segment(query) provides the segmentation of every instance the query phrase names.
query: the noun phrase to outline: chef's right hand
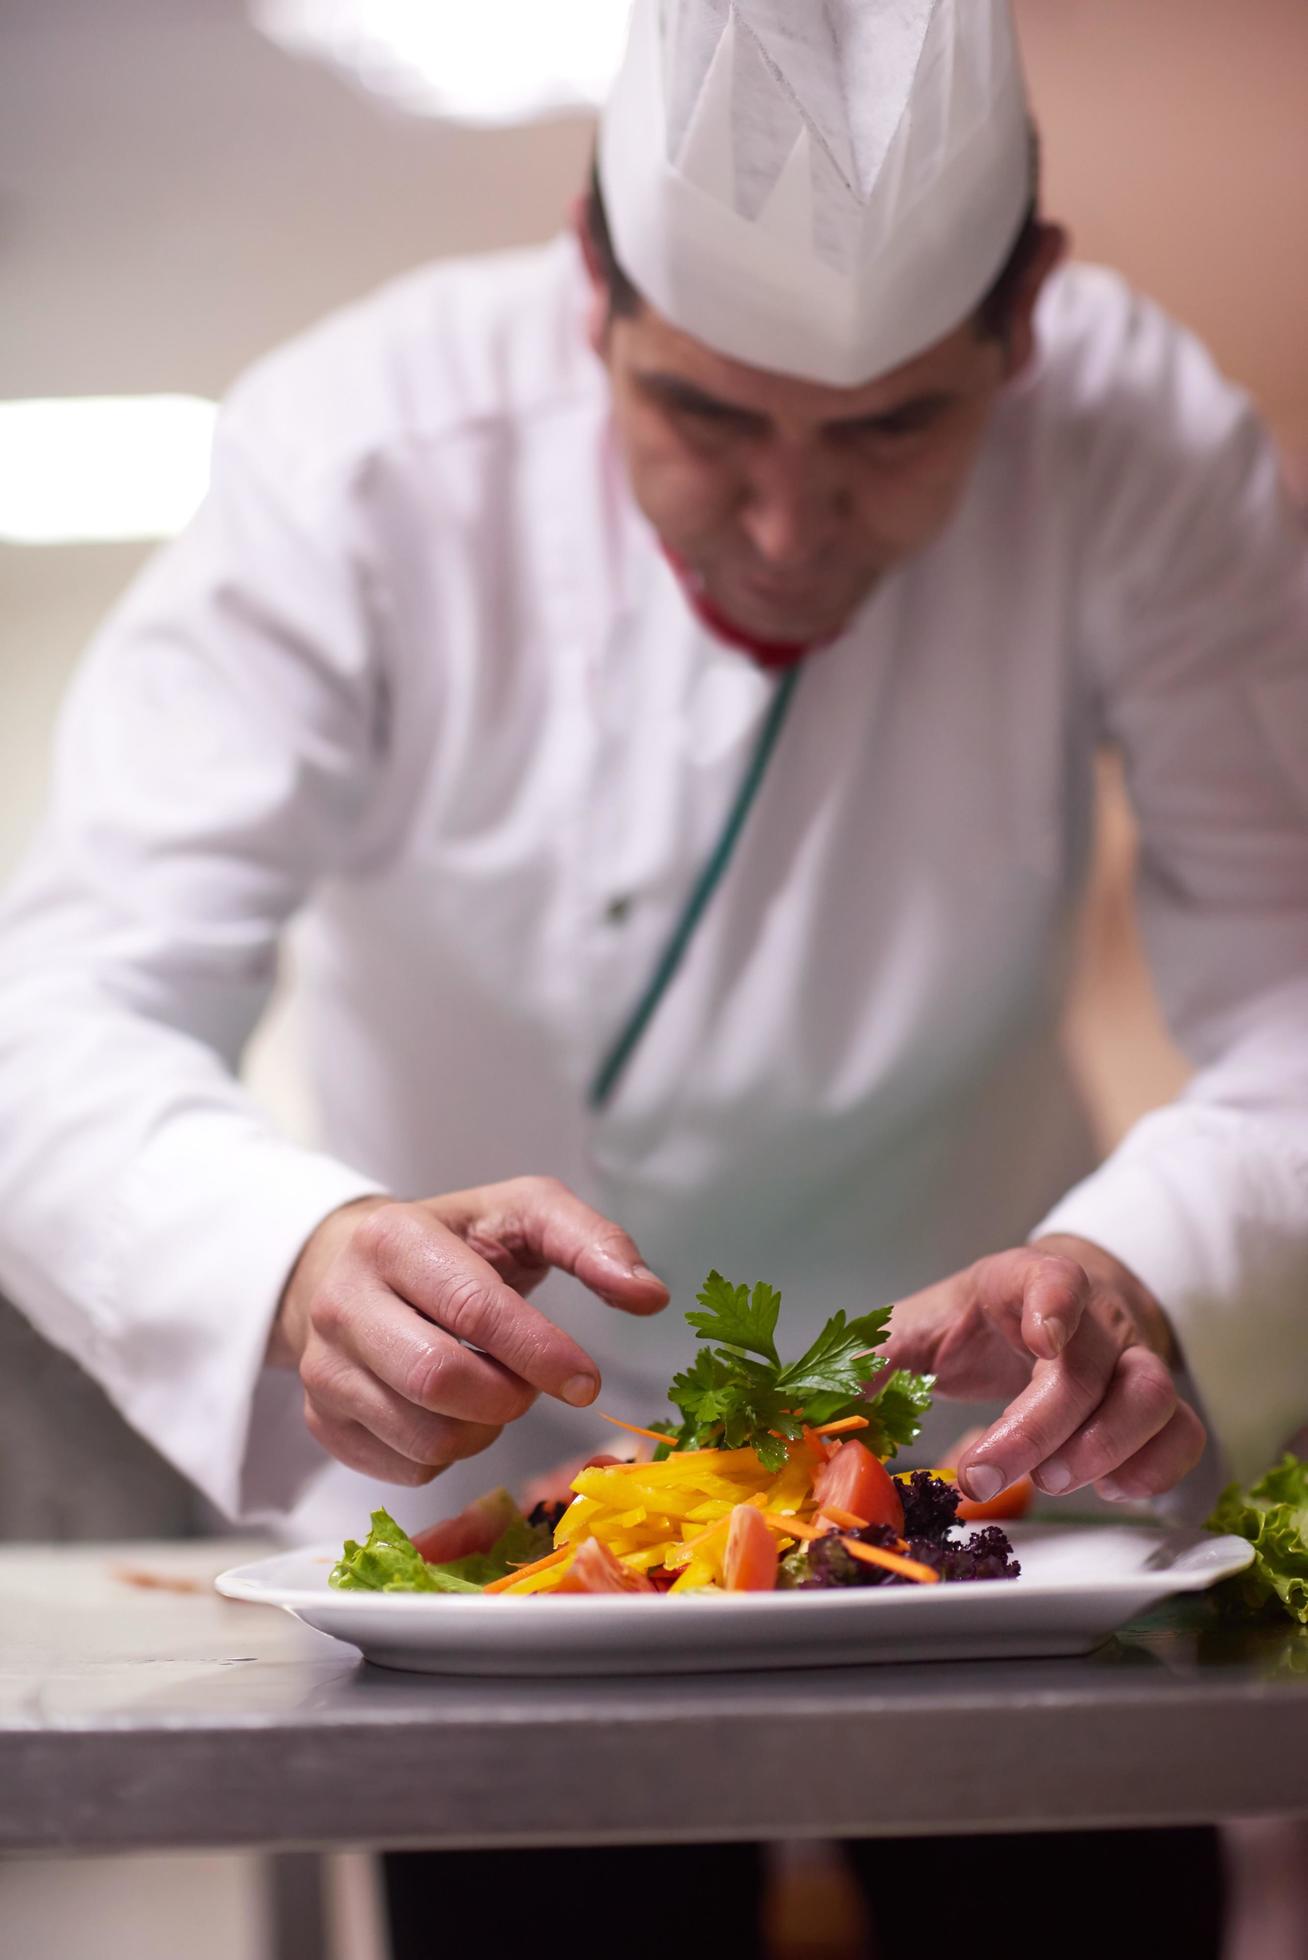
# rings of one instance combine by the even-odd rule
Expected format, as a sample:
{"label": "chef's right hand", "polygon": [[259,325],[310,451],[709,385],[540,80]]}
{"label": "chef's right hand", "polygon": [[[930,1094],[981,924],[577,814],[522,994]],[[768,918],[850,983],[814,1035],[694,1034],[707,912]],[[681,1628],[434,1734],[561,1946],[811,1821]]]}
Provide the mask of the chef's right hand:
{"label": "chef's right hand", "polygon": [[524,1297],[554,1267],[570,1272],[611,1307],[642,1316],[660,1311],[670,1297],[625,1233],[552,1178],[525,1177],[417,1202],[367,1197],[328,1215],[303,1247],[283,1296],[267,1353],[270,1365],[297,1368],[304,1386],[306,1424],[322,1446],[347,1466],[394,1484],[424,1485],[450,1463],[483,1450],[543,1392],[578,1408],[592,1404],[600,1388],[599,1370],[586,1352]]}

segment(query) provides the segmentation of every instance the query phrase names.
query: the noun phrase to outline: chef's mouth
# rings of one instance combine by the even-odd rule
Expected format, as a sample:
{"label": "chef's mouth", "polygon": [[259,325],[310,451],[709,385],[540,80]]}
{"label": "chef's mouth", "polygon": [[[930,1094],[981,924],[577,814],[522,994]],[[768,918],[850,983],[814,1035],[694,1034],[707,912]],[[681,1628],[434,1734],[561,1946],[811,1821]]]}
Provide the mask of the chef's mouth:
{"label": "chef's mouth", "polygon": [[794,582],[764,579],[745,573],[736,582],[736,593],[752,615],[769,619],[786,633],[802,638],[808,631],[817,634],[828,632],[844,615],[834,599],[833,582],[828,579],[810,579]]}

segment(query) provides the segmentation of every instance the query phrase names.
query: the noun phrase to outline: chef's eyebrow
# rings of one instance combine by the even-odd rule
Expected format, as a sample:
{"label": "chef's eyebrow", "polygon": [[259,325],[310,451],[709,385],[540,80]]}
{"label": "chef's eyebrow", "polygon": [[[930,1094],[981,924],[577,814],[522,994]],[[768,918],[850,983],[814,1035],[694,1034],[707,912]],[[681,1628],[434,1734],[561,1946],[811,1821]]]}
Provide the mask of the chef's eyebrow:
{"label": "chef's eyebrow", "polygon": [[[643,393],[665,406],[756,434],[766,434],[773,427],[769,416],[714,396],[683,377],[659,371],[637,371],[635,381]],[[886,409],[857,416],[836,418],[824,424],[824,432],[837,436],[900,431],[927,426],[954,405],[957,397],[949,391],[937,390],[909,398]]]}
{"label": "chef's eyebrow", "polygon": [[723,400],[708,393],[680,376],[658,371],[639,371],[634,378],[643,392],[666,407],[685,411],[757,433],[765,433],[772,427],[770,418],[763,414]]}

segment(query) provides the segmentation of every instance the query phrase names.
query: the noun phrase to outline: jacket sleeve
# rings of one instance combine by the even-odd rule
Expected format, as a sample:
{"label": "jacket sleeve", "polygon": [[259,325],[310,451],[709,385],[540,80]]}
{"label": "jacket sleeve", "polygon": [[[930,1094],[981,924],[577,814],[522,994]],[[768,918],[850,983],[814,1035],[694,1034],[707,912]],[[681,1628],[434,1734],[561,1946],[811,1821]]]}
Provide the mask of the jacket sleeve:
{"label": "jacket sleeve", "polygon": [[1197,1071],[1180,1099],[1141,1120],[1103,1166],[1064,1199],[1037,1230],[1076,1233],[1113,1251],[1150,1286],[1171,1317],[1214,1435],[1236,1475],[1259,1472],[1308,1417],[1308,535],[1281,488],[1275,452],[1243,396],[1220,381],[1198,346],[1149,309],[1138,309],[1115,355],[1119,401],[1089,451],[1092,554],[1085,609],[1088,674],[1107,739],[1121,750],[1139,829],[1138,903],[1147,950],[1168,1022]]}
{"label": "jacket sleeve", "polygon": [[50,803],[41,832],[0,913],[0,1285],[43,1333],[95,1375],[126,1418],[227,1514],[252,1518],[287,1507],[322,1458],[303,1427],[297,1379],[262,1366],[271,1319],[299,1246],[328,1211],[378,1186],[365,1172],[298,1147],[280,1135],[236,1081],[241,1053],[271,990],[281,930],[318,879],[346,876],[372,842],[386,751],[367,590],[354,561],[340,495],[258,464],[252,443],[229,426],[217,440],[212,491],[189,531],[154,560],[90,649],[61,716]]}

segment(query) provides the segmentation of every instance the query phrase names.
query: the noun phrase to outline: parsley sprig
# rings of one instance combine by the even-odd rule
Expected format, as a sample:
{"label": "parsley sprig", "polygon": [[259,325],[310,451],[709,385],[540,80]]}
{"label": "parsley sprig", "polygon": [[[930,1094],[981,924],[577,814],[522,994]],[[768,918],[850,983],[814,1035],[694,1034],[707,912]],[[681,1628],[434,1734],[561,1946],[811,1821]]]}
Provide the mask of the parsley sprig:
{"label": "parsley sprig", "polygon": [[867,1416],[870,1425],[858,1438],[884,1459],[915,1438],[930,1400],[932,1378],[891,1370],[869,1400],[869,1386],[888,1366],[873,1350],[885,1339],[889,1307],[849,1318],[837,1311],[798,1360],[783,1365],[774,1340],[782,1296],[767,1283],[734,1286],[714,1270],[697,1297],[704,1310],[685,1316],[701,1341],[714,1344],[700,1349],[692,1365],[674,1377],[668,1397],[682,1418],[679,1427],[668,1421],[653,1426],[669,1435],[669,1447],[753,1447],[767,1469],[779,1469],[786,1459],[786,1440],[799,1440],[806,1426],[818,1426],[855,1413]]}

